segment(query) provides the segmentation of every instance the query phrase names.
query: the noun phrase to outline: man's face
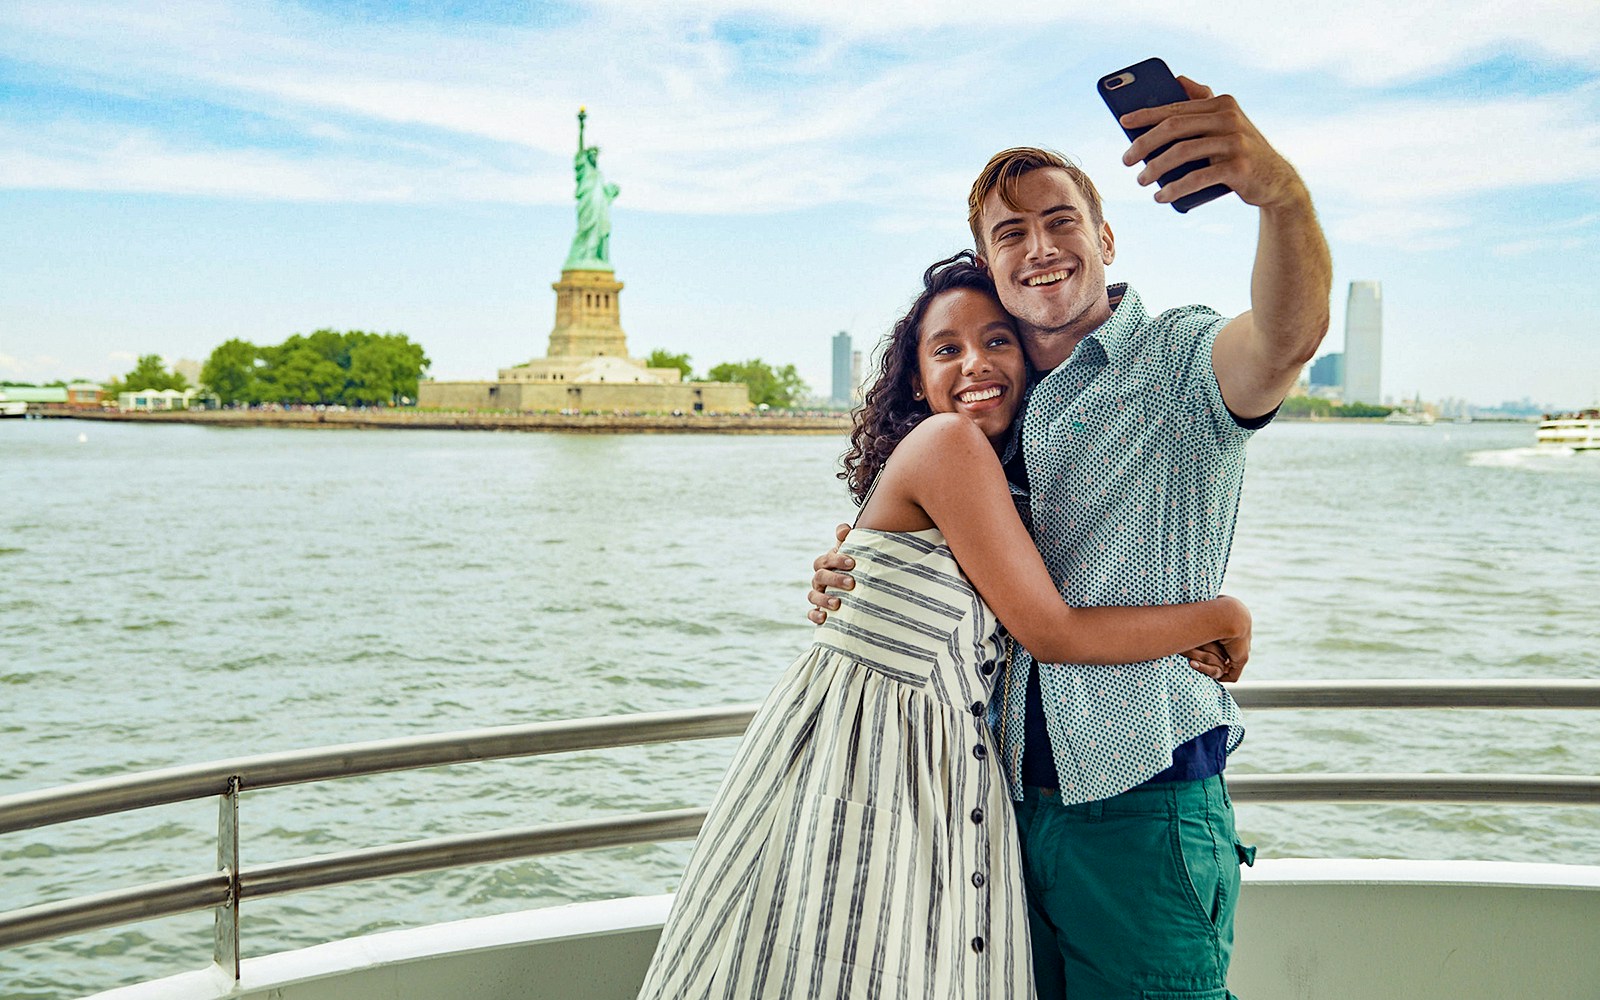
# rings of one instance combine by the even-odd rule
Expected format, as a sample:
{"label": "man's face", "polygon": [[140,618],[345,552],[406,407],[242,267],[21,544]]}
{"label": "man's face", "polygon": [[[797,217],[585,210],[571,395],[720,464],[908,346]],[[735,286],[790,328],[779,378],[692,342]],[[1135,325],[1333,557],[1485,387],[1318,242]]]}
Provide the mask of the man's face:
{"label": "man's face", "polygon": [[1109,225],[1093,223],[1087,199],[1065,170],[1041,167],[1018,178],[1016,193],[1017,210],[1006,206],[995,189],[983,201],[980,223],[985,245],[984,256],[1004,306],[1016,318],[1025,334],[1058,333],[1080,338],[1102,324],[1111,314],[1105,286],[1105,269],[1115,255],[1113,237]]}

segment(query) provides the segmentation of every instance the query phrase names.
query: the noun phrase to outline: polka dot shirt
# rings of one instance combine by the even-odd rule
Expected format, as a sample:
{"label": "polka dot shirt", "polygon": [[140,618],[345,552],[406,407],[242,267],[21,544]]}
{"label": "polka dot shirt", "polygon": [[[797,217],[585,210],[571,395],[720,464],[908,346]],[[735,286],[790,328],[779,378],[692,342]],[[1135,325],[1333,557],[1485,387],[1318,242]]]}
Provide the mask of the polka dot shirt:
{"label": "polka dot shirt", "polygon": [[[1254,431],[1239,424],[1226,408],[1212,366],[1212,343],[1228,319],[1205,307],[1190,306],[1148,316],[1134,290],[1112,285],[1113,317],[1032,388],[1018,436],[1030,486],[1026,503],[1036,543],[1065,601],[1075,606],[1154,605],[1210,599],[1220,591],[1238,509],[1246,443]],[[1227,725],[1229,752],[1244,738],[1239,710],[1223,686],[1192,669],[1182,657],[1118,666],[1037,663],[1018,647],[1004,681],[996,722],[1012,798],[1021,799],[1026,693],[1031,670],[1038,669],[1045,718],[1064,802],[1084,802],[1110,797],[1143,782],[1172,764],[1172,749],[1217,726]]]}

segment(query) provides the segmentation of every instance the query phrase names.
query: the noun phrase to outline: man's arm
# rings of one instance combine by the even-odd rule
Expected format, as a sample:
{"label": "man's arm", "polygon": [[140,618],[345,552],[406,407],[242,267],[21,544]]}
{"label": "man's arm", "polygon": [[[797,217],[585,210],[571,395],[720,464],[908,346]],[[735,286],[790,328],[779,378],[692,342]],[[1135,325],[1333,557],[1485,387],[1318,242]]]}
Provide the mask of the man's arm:
{"label": "man's arm", "polygon": [[1258,242],[1251,283],[1251,309],[1229,322],[1218,335],[1213,350],[1213,366],[1225,403],[1237,417],[1248,419],[1265,415],[1279,405],[1317,349],[1329,326],[1329,297],[1332,279],[1330,254],[1305,185],[1293,167],[1267,143],[1230,96],[1214,97],[1210,89],[1180,76],[1191,101],[1133,112],[1121,118],[1127,127],[1155,126],[1135,141],[1123,158],[1131,166],[1168,141],[1176,144],[1145,166],[1137,180],[1147,186],[1169,170],[1196,159],[1209,158],[1210,166],[1191,173],[1157,192],[1155,200],[1165,203],[1218,182],[1227,185],[1247,203],[1260,208]]}

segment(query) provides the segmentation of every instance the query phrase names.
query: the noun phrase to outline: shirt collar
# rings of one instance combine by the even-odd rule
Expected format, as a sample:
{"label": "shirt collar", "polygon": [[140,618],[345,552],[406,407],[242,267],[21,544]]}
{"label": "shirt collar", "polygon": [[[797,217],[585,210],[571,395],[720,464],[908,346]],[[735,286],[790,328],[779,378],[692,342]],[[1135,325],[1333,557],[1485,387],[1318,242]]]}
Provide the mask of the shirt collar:
{"label": "shirt collar", "polygon": [[1135,291],[1126,282],[1107,286],[1108,297],[1113,300],[1121,299],[1113,308],[1112,316],[1094,332],[1085,337],[1085,341],[1094,340],[1100,347],[1109,361],[1121,363],[1127,360],[1134,345],[1137,333],[1146,323],[1147,315],[1141,300]]}

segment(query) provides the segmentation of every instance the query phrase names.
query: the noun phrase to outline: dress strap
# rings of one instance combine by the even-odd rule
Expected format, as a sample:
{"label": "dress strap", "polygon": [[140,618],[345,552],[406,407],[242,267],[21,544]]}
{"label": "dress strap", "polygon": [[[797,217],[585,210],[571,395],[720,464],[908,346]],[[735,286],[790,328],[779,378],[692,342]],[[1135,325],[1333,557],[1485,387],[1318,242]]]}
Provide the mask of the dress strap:
{"label": "dress strap", "polygon": [[853,530],[857,526],[861,514],[867,506],[881,481],[884,469],[880,467],[868,489],[863,496],[858,508],[858,512],[856,518],[852,520],[851,526]]}

